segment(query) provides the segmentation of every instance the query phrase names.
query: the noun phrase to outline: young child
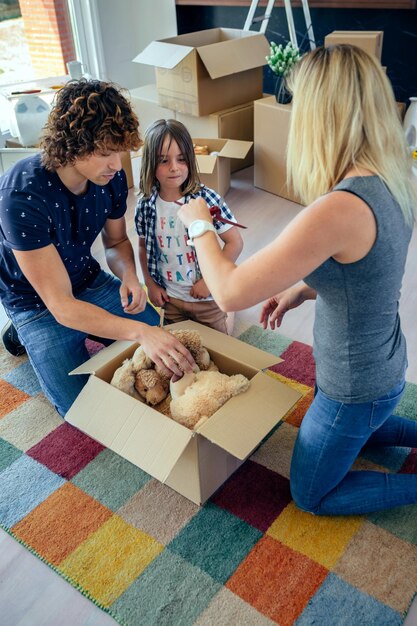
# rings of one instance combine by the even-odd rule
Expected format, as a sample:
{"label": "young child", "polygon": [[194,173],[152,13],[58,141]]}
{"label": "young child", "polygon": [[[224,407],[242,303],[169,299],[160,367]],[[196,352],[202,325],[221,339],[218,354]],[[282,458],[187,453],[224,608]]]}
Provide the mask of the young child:
{"label": "young child", "polygon": [[[192,139],[186,127],[179,121],[162,119],[153,123],[145,133],[140,179],[140,189],[141,195],[136,208],[135,222],[139,240],[139,258],[150,301],[156,306],[165,308],[165,320],[169,323],[190,319],[227,334],[226,320],[227,314],[221,311],[213,299],[200,272],[194,248],[188,238],[187,230],[177,216],[180,206],[191,199],[203,197],[209,207],[220,206],[222,217],[232,221],[236,221],[226,204],[217,193],[200,183]],[[242,238],[236,226],[215,221],[213,226],[223,243],[222,254],[233,262],[238,258],[243,246]]]}

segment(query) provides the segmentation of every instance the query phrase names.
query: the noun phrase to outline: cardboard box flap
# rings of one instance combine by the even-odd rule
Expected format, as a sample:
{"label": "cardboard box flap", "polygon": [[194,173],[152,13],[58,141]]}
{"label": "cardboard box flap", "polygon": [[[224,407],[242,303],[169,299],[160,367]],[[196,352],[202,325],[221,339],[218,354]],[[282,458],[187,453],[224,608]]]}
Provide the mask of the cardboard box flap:
{"label": "cardboard box flap", "polygon": [[166,480],[194,433],[176,422],[153,410],[146,405],[109,385],[99,378],[92,376],[65,417],[67,421],[132,463],[136,465],[162,482]]}
{"label": "cardboard box flap", "polygon": [[229,139],[221,150],[219,156],[231,158],[235,158],[242,159],[246,157],[249,151],[253,145],[253,141],[246,141]]}
{"label": "cardboard box flap", "polygon": [[228,30],[229,33],[238,34],[239,37],[216,43],[212,45],[200,46],[196,49],[211,78],[214,79],[238,73],[244,71],[262,66],[266,64],[266,56],[269,52],[269,46],[266,37],[258,33],[253,33],[245,32],[243,37],[241,31]]}
{"label": "cardboard box flap", "polygon": [[193,47],[164,42],[162,41],[153,41],[140,53],[132,60],[134,62],[166,69],[172,69],[182,61],[189,53],[193,51]]}
{"label": "cardboard box flap", "polygon": [[[216,413],[199,428],[198,432],[210,441],[224,449],[237,458],[243,460],[247,458],[263,439],[297,401],[302,396],[299,392],[266,374],[260,372],[251,379],[249,389],[227,401]],[[260,408],[260,398],[262,403]]]}
{"label": "cardboard box flap", "polygon": [[196,155],[196,160],[198,167],[198,171],[203,174],[210,174],[215,170],[217,156],[213,155]]}
{"label": "cardboard box flap", "polygon": [[170,324],[169,329],[188,329],[198,331],[201,337],[203,345],[209,349],[222,354],[226,354],[229,358],[239,362],[243,362],[248,364],[254,368],[261,370],[283,361],[277,356],[254,347],[243,342],[238,341],[233,337],[224,334],[190,320],[181,322]]}
{"label": "cardboard box flap", "polygon": [[82,374],[94,374],[111,360],[123,354],[123,352],[128,351],[135,342],[127,341],[116,341],[108,347],[104,348],[78,367],[70,372],[69,375]]}
{"label": "cardboard box flap", "polygon": [[[218,138],[204,137],[206,138],[198,137],[193,137],[192,139],[194,145],[203,146],[207,146],[210,152],[218,152],[218,156],[230,158],[245,158],[253,145],[253,141],[248,141],[233,139]],[[199,156],[204,156],[206,159],[208,155],[196,155]]]}

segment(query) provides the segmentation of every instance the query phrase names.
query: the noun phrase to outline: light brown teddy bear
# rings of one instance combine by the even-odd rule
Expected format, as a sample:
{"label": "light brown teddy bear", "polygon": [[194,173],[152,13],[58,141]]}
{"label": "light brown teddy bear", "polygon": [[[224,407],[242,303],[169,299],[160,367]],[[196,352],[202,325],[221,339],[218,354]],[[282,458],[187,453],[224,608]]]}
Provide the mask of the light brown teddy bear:
{"label": "light brown teddy bear", "polygon": [[[145,352],[140,345],[130,359],[126,359],[123,363],[115,372],[111,381],[112,385],[135,398],[144,400],[153,406],[163,401],[169,393],[169,377],[159,370]],[[194,330],[172,330],[171,333],[190,351],[197,365],[196,371],[207,370],[210,366],[211,362],[209,353],[203,345],[200,334]]]}
{"label": "light brown teddy bear", "polygon": [[229,376],[218,371],[201,371],[195,374],[188,374],[178,381],[170,384],[172,400],[170,406],[171,417],[188,428],[195,429],[199,427],[232,397],[246,390],[250,383],[246,377],[240,374]]}
{"label": "light brown teddy bear", "polygon": [[216,365],[211,361],[209,353],[202,345],[201,337],[197,331],[187,330],[173,330],[172,333],[188,348],[196,363],[196,369],[194,373],[186,374],[176,382],[172,382],[163,372],[159,371],[149,357],[147,357],[142,347],[138,347],[130,359],[126,359],[120,367],[114,373],[111,384],[135,398],[144,401],[165,415],[172,418],[190,429],[196,429],[222,406],[231,397],[246,390],[250,384],[247,378],[239,374],[231,376],[220,373]]}
{"label": "light brown teddy bear", "polygon": [[134,388],[145,401],[148,404],[154,406],[158,404],[167,397],[169,390],[169,378],[162,376],[154,369],[141,369],[134,376]]}

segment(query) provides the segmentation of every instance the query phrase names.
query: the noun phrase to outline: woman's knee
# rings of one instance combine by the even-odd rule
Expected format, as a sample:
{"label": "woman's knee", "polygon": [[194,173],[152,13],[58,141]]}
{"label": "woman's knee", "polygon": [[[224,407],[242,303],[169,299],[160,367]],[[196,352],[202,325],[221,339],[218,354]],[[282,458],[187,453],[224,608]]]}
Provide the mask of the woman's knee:
{"label": "woman's knee", "polygon": [[300,481],[295,481],[291,480],[290,483],[290,489],[292,498],[297,507],[303,511],[313,514],[319,514],[320,505],[321,497],[319,499],[313,495],[307,492],[307,490]]}

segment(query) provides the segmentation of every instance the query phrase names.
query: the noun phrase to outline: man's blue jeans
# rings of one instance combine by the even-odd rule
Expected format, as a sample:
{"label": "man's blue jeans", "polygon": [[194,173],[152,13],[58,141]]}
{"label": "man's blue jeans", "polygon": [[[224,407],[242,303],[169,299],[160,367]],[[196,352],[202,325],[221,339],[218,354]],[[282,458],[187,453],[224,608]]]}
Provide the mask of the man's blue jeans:
{"label": "man's blue jeans", "polygon": [[[18,333],[20,340],[25,347],[31,363],[46,396],[60,414],[64,416],[87,381],[89,376],[83,375],[68,376],[68,373],[88,359],[89,355],[85,345],[86,333],[65,327],[58,323],[48,310],[37,312],[33,310],[27,311],[8,310],[7,312]],[[137,320],[150,325],[156,325],[160,322],[157,312],[149,304],[142,313],[135,315],[125,314],[121,306],[119,292],[120,280],[102,270],[90,287],[86,288],[77,298],[98,306],[118,316]],[[102,341],[107,344],[112,342],[108,340]]]}
{"label": "man's blue jeans", "polygon": [[403,380],[384,396],[373,402],[357,404],[346,404],[332,400],[318,388],[312,404],[302,422],[296,441],[291,466],[290,483],[293,500],[303,510],[320,515],[349,514],[362,514],[417,502],[417,474],[392,474],[375,471],[350,471],[353,463],[364,446],[396,446],[417,447],[417,421],[391,415],[400,400],[405,384]]}

